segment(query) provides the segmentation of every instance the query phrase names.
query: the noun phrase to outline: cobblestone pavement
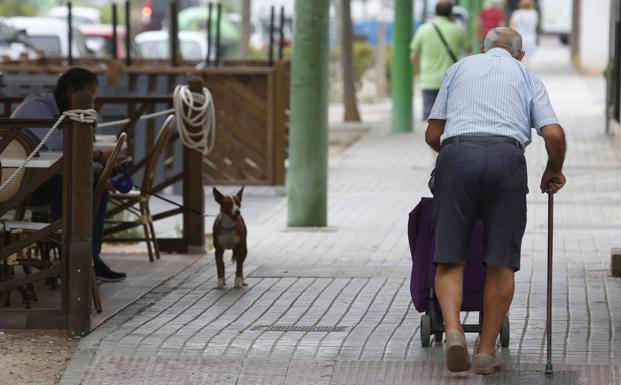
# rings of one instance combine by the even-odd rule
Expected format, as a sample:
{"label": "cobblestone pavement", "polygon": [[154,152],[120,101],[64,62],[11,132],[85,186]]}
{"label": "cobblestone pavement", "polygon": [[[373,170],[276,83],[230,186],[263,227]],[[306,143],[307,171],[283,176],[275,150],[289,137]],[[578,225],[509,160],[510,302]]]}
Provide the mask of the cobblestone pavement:
{"label": "cobblestone pavement", "polygon": [[[556,241],[555,245],[553,355],[557,375],[546,378],[541,371],[544,354],[546,247],[546,199],[537,189],[546,158],[542,141],[537,137],[527,152],[530,181],[528,225],[523,248],[523,268],[516,276],[516,295],[510,312],[511,340],[509,348],[498,351],[507,368],[501,373],[487,377],[451,374],[444,369],[441,344],[426,348],[420,347],[419,315],[412,306],[409,291],[410,259],[406,237],[407,213],[426,192],[427,177],[434,158],[423,142],[422,125],[412,134],[390,134],[386,125],[378,126],[330,165],[329,227],[324,229],[286,229],[286,199],[271,199],[262,211],[260,198],[247,198],[255,216],[246,218],[250,228],[247,288],[234,290],[230,275],[224,291],[215,290],[215,270],[210,255],[143,298],[85,338],[65,373],[62,384],[225,384],[543,384],[621,384],[620,361],[621,280],[608,276],[610,247],[621,245],[621,180],[618,176],[621,164],[604,132],[603,110],[604,80],[578,76],[567,67],[567,51],[553,46],[546,49],[554,61],[534,61],[568,133],[567,187],[556,199]],[[476,320],[477,315],[464,313],[464,320]],[[467,335],[471,347],[476,341],[476,334]],[[227,274],[233,274],[233,265],[227,265]]]}

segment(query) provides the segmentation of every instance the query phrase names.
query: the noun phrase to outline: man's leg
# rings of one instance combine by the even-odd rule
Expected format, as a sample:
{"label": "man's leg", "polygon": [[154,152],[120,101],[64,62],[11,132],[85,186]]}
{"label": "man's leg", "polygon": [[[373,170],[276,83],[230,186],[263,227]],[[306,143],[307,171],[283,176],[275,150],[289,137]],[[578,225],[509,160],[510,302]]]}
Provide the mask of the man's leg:
{"label": "man's leg", "polygon": [[435,281],[436,293],[440,303],[445,324],[446,335],[445,352],[447,369],[457,373],[467,370],[472,366],[466,341],[459,318],[463,296],[463,275],[468,253],[473,225],[478,213],[480,189],[480,182],[485,170],[479,144],[475,143],[457,143],[443,147],[436,161],[436,175],[433,208],[433,223],[435,231],[435,246],[434,261],[437,265]]}
{"label": "man's leg", "polygon": [[93,223],[92,244],[92,256],[94,259],[100,256],[103,237],[104,227],[104,223],[107,205],[109,199],[109,195],[108,191],[104,190],[101,199],[100,203],[95,214],[95,218]]}
{"label": "man's leg", "polygon": [[514,268],[487,266],[487,275],[484,293],[484,308],[483,327],[476,354],[485,354],[494,357],[496,350],[496,343],[504,318],[508,312],[513,297],[514,289]]}
{"label": "man's leg", "polygon": [[461,263],[454,264],[437,264],[435,280],[435,292],[440,304],[445,325],[446,332],[453,331],[457,331],[463,334],[463,330],[460,319],[460,313],[463,297],[463,277],[465,264]]}
{"label": "man's leg", "polygon": [[461,372],[470,369],[471,365],[471,361],[459,316],[463,297],[463,276],[465,264],[461,263],[455,263],[453,264],[438,264],[436,272],[435,284],[437,297],[440,303],[445,324],[446,340],[445,347],[446,365],[449,371],[456,372]]}
{"label": "man's leg", "polygon": [[123,272],[117,272],[110,269],[103,261],[100,257],[101,249],[103,238],[105,217],[107,205],[109,198],[109,193],[104,190],[100,204],[97,207],[93,224],[92,243],[92,255],[96,277],[100,280],[107,282],[112,282],[124,280],[127,275]]}

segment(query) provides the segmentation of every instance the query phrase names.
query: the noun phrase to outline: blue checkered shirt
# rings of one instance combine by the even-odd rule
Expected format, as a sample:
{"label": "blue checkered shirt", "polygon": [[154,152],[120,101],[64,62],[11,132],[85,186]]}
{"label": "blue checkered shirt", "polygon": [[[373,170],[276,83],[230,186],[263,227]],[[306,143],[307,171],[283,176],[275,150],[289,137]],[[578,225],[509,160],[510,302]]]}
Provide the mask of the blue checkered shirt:
{"label": "blue checkered shirt", "polygon": [[516,138],[525,146],[531,142],[531,128],[535,128],[540,136],[542,127],[559,122],[551,105],[544,84],[526,66],[511,56],[509,52],[501,48],[493,48],[486,53],[467,57],[450,67],[446,74],[429,118],[447,121],[440,141],[454,136],[465,135],[483,136],[492,135],[500,135]]}

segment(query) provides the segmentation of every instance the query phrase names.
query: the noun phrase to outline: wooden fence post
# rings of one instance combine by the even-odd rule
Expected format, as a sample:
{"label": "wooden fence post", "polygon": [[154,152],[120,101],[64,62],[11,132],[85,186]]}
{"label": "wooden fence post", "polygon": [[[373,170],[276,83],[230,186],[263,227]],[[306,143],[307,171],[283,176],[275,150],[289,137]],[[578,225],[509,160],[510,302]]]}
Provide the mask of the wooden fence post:
{"label": "wooden fence post", "polygon": [[[205,252],[205,242],[204,217],[195,212],[204,213],[203,166],[203,154],[195,150],[183,146],[183,165],[184,169],[183,186],[183,204],[194,211],[183,210],[183,239],[186,251],[187,253],[200,254]],[[198,77],[194,77],[189,80],[188,85],[191,92],[199,93],[203,93],[203,80]],[[197,132],[203,129],[200,127],[188,127],[189,130]]]}
{"label": "wooden fence post", "polygon": [[[92,235],[93,207],[92,144],[93,132],[91,124],[72,122],[64,131],[64,146],[63,157],[67,157],[64,163],[63,174],[63,226],[65,267],[66,287],[68,319],[69,329],[74,336],[82,336],[87,334],[90,330],[91,301],[90,288],[90,277],[92,261]],[[75,94],[73,100],[73,109],[86,109],[93,108],[93,96],[84,90]]]}
{"label": "wooden fence post", "polygon": [[279,186],[285,184],[285,167],[286,153],[287,119],[289,84],[289,63],[284,61],[275,62],[273,84],[274,90],[273,105],[274,123],[273,134],[273,148],[274,152],[273,159],[274,164],[269,166],[273,168],[273,180],[269,182],[273,185]]}

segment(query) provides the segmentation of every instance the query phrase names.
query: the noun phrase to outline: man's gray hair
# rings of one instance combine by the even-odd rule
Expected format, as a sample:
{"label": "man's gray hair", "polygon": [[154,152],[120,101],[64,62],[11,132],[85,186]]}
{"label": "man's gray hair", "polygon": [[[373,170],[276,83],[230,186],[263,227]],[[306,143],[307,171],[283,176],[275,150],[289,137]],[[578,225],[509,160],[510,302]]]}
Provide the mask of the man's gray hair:
{"label": "man's gray hair", "polygon": [[485,52],[493,48],[498,47],[506,48],[511,50],[511,54],[516,58],[522,50],[522,38],[520,34],[510,28],[504,27],[499,27],[489,31],[484,41],[484,45],[483,47]]}

